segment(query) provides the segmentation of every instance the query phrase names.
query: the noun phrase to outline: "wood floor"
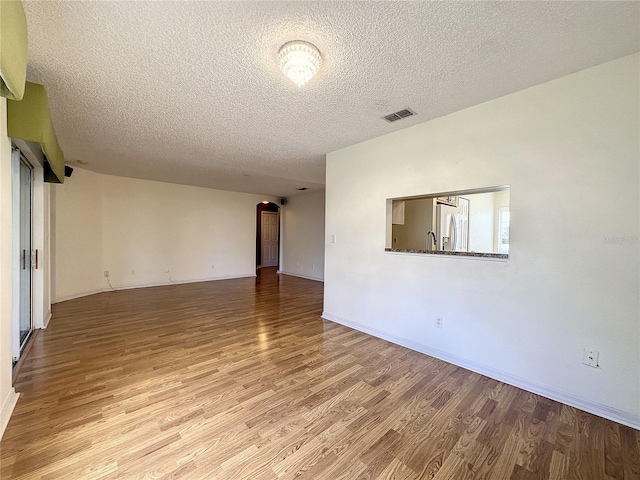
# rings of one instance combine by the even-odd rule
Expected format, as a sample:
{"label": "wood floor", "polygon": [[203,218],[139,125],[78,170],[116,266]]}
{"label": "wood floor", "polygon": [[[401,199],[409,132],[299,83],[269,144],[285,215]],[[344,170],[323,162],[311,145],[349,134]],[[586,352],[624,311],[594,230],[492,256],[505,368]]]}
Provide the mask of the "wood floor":
{"label": "wood floor", "polygon": [[57,304],[49,328],[38,335],[15,385],[21,396],[1,443],[1,479],[116,479],[161,478],[184,479],[457,479],[562,479],[625,480],[640,479],[640,432],[321,319],[322,283],[280,275],[265,269],[258,279],[243,279],[105,293]]}

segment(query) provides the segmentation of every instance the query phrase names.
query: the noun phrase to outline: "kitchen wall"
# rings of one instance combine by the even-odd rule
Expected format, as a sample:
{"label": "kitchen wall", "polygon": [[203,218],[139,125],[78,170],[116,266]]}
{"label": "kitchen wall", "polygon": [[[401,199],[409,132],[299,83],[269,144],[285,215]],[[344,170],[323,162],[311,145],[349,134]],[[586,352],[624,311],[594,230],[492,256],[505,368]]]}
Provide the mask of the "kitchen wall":
{"label": "kitchen wall", "polygon": [[281,232],[283,236],[281,258],[281,272],[316,280],[324,280],[325,202],[325,193],[323,191],[306,193],[289,197],[285,206],[281,208],[282,222]]}
{"label": "kitchen wall", "polygon": [[509,199],[510,199],[508,191],[502,191],[500,192],[495,192],[493,197],[494,201],[494,209],[493,213],[494,223],[494,228],[493,237],[494,241],[493,245],[494,251],[500,253],[500,210],[504,208],[509,209]]}
{"label": "kitchen wall", "polygon": [[403,249],[422,250],[426,250],[426,235],[430,230],[435,232],[434,217],[434,198],[423,198],[421,199],[411,199],[405,201],[405,220],[403,224],[392,225],[392,233],[393,239],[392,248]]}
{"label": "kitchen wall", "polygon": [[[270,197],[104,175],[77,168],[64,185],[54,187],[55,219],[55,274],[53,298],[55,302],[110,289],[108,280],[116,288],[127,288],[255,275],[256,205],[263,200],[277,201]],[[103,271],[109,271],[109,279],[103,276]]]}
{"label": "kitchen wall", "polygon": [[[324,317],[621,422],[640,428],[640,171],[639,56],[635,54],[464,110],[331,153],[327,155],[325,300]],[[507,184],[511,186],[511,250],[507,262],[428,255],[421,256],[385,252],[386,198],[477,188]],[[599,369],[581,364],[584,347],[600,351]],[[434,328],[434,316],[443,316],[443,328]],[[336,235],[337,243],[330,243],[331,235]]]}
{"label": "kitchen wall", "polygon": [[469,251],[478,252],[495,252],[495,246],[494,237],[496,229],[495,224],[495,198],[496,192],[476,194],[470,196],[469,211]]}

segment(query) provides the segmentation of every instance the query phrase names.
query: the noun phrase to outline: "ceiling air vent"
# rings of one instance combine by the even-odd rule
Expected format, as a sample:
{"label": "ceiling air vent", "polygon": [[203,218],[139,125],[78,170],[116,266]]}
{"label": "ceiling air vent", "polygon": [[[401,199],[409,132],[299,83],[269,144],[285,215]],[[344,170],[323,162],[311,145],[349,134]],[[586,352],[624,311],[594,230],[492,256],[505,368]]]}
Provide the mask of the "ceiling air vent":
{"label": "ceiling air vent", "polygon": [[415,115],[417,113],[408,108],[405,109],[401,110],[382,117],[384,119],[388,122],[391,123],[404,118]]}

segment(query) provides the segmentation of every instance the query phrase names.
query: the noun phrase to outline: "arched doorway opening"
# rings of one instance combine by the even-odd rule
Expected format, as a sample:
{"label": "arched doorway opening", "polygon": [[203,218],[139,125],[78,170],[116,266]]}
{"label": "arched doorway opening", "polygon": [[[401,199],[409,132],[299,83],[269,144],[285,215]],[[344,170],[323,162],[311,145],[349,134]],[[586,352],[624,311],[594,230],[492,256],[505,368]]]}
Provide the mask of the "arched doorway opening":
{"label": "arched doorway opening", "polygon": [[280,255],[280,207],[274,203],[270,202],[262,202],[256,205],[256,268],[271,267],[278,267]]}

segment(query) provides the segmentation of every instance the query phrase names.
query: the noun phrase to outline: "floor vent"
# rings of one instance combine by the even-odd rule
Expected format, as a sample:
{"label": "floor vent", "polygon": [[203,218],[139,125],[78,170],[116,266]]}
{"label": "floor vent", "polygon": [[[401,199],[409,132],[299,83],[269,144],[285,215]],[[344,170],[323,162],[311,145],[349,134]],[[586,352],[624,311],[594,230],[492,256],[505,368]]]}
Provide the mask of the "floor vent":
{"label": "floor vent", "polygon": [[382,117],[384,119],[388,122],[391,123],[404,118],[411,116],[416,115],[416,112],[408,108],[401,110]]}

